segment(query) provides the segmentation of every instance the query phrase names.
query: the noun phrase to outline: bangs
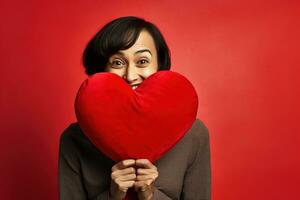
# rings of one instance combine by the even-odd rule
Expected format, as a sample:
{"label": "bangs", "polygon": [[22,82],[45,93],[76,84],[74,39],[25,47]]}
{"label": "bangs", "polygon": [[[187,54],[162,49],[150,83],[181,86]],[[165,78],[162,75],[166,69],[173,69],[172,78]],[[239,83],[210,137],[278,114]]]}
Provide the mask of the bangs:
{"label": "bangs", "polygon": [[98,44],[102,44],[103,45],[98,45],[98,52],[101,56],[105,57],[109,57],[114,54],[118,52],[120,50],[124,50],[129,48],[134,45],[134,44],[138,38],[140,33],[143,28],[142,26],[136,26],[139,24],[119,24],[118,28],[113,27],[103,34],[103,42]]}

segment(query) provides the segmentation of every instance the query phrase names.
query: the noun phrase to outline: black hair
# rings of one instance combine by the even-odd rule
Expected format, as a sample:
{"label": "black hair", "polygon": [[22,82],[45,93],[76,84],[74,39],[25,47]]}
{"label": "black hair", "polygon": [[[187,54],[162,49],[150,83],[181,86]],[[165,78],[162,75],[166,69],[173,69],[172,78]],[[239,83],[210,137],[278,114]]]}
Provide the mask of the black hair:
{"label": "black hair", "polygon": [[141,18],[133,16],[128,16],[115,19],[103,26],[88,43],[84,50],[82,58],[82,62],[85,69],[85,72],[88,76],[98,72],[103,72],[110,56],[119,51],[129,48],[134,44],[142,30],[147,30],[150,34],[153,37],[157,53],[158,65],[158,70],[170,70],[171,63],[170,58],[170,52],[165,40],[159,29],[152,23],[145,20]]}

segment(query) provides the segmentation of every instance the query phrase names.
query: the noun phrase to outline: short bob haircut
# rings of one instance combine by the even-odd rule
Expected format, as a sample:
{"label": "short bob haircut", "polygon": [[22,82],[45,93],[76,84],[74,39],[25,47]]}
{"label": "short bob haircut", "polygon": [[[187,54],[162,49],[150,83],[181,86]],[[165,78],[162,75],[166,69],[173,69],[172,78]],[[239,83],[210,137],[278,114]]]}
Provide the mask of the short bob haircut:
{"label": "short bob haircut", "polygon": [[114,54],[120,50],[124,50],[130,48],[134,44],[142,30],[148,31],[152,37],[153,37],[157,53],[158,65],[158,70],[170,70],[171,63],[170,58],[170,52],[165,40],[159,29],[153,24],[141,18],[133,16],[128,16],[115,19],[107,24],[98,32],[96,34],[89,42],[85,48],[82,57],[82,62],[85,69],[85,73],[88,75],[92,75],[98,72],[104,72],[106,66],[108,61],[109,57]]}

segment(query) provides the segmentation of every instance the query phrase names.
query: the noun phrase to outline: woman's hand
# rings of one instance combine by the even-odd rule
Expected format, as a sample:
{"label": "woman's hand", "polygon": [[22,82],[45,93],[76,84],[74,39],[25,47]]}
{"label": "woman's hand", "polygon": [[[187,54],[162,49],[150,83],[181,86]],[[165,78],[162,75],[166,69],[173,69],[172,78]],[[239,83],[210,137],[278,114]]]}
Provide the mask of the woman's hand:
{"label": "woman's hand", "polygon": [[117,200],[122,200],[126,195],[128,189],[134,185],[136,177],[136,171],[134,167],[132,167],[136,164],[134,159],[126,159],[128,160],[123,160],[119,162],[112,167],[111,179],[110,190],[110,198],[108,199]]}
{"label": "woman's hand", "polygon": [[138,159],[134,162],[137,168],[137,175],[136,180],[134,184],[134,188],[138,195],[139,200],[150,200],[153,198],[154,188],[154,181],[157,179],[158,175],[157,167],[151,163],[148,159]]}

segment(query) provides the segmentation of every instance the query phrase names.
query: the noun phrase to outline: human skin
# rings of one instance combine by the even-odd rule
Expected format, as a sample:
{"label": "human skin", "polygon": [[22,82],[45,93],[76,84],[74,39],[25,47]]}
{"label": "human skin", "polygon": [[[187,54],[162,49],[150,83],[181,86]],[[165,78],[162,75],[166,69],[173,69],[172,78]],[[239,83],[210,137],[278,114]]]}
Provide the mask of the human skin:
{"label": "human skin", "polygon": [[139,200],[151,200],[153,196],[154,188],[154,182],[158,176],[158,172],[156,167],[147,159],[127,159],[119,162],[112,167],[111,179],[110,194],[110,198],[108,199],[115,200],[119,200],[123,199],[126,195],[128,189],[133,186],[138,195]]}
{"label": "human skin", "polygon": [[108,62],[106,66],[105,71],[114,73],[125,79],[128,84],[132,86],[132,85],[141,84],[145,79],[158,70],[158,64],[157,53],[154,41],[151,35],[146,31],[142,30],[139,36],[134,45],[127,49],[119,51],[115,54],[109,57]]}
{"label": "human skin", "polygon": [[[115,54],[109,57],[105,70],[107,72],[115,73],[121,77],[134,89],[153,73],[157,72],[158,68],[158,64],[157,53],[154,41],[151,35],[146,30],[142,30],[134,45],[127,49],[119,51]],[[154,182],[158,176],[158,172],[156,166],[151,163],[148,159],[127,159],[119,162],[112,167],[110,193],[110,199],[115,200],[120,200],[124,198],[128,189],[133,186],[138,195],[139,200],[152,200],[154,189]]]}

